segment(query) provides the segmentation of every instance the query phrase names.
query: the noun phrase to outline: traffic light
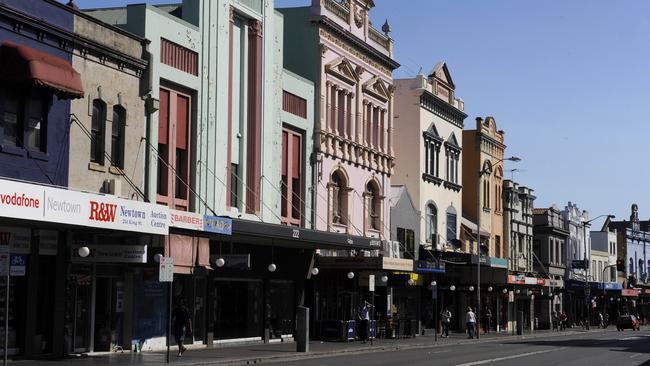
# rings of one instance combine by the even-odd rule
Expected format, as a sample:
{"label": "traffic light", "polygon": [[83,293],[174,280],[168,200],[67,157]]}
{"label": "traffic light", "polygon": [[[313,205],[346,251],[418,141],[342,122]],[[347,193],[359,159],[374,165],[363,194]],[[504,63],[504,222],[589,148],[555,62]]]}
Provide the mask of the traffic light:
{"label": "traffic light", "polygon": [[624,272],[625,270],[625,263],[623,259],[617,259],[616,263],[616,267],[617,271]]}

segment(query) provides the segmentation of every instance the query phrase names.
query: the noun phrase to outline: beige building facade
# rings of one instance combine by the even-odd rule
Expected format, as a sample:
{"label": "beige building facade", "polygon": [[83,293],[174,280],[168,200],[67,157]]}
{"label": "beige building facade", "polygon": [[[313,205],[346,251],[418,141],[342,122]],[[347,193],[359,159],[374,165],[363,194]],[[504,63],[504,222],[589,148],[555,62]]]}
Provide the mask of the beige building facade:
{"label": "beige building facade", "polygon": [[[489,233],[489,239],[487,243],[482,241],[489,251],[489,256],[503,258],[507,255],[508,251],[504,244],[503,227],[504,227],[502,194],[503,190],[503,160],[506,147],[504,140],[504,132],[498,129],[495,119],[489,116],[484,119],[480,117],[476,119],[476,129],[463,131],[463,175],[465,179],[463,187],[463,215],[475,223],[477,219],[477,202],[480,202],[480,210],[481,232]],[[478,175],[480,170],[486,171],[479,180]],[[480,194],[478,189],[480,183]]]}
{"label": "beige building facade", "polygon": [[144,89],[145,71],[147,67],[148,41],[132,35],[115,27],[108,27],[90,17],[77,13],[75,16],[74,29],[76,33],[85,35],[95,43],[88,43],[88,50],[74,53],[72,57],[72,65],[82,76],[82,81],[85,92],[84,98],[73,100],[71,104],[69,186],[74,189],[113,194],[120,197],[144,201],[145,138],[145,112]]}
{"label": "beige building facade", "polygon": [[427,76],[419,75],[414,78],[396,80],[395,107],[395,148],[396,162],[393,182],[406,186],[421,214],[420,236],[422,245],[427,249],[440,250],[456,250],[461,227],[463,179],[462,159],[463,145],[462,137],[465,115],[463,101],[455,96],[455,86],[446,63],[440,61]]}

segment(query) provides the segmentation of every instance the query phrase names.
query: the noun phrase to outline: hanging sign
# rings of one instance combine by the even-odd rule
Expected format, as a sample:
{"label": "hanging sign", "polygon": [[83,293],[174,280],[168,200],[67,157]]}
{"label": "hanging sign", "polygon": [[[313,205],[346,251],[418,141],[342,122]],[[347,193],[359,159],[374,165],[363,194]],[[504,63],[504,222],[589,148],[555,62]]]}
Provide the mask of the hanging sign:
{"label": "hanging sign", "polygon": [[374,292],[375,290],[375,276],[376,275],[373,274],[369,275],[369,290],[370,292]]}
{"label": "hanging sign", "polygon": [[173,276],[174,266],[173,257],[162,257],[160,261],[159,268],[159,282],[173,282]]}
{"label": "hanging sign", "polygon": [[[85,245],[79,243],[71,245],[71,262],[102,263],[147,263],[147,245]],[[84,257],[79,256],[78,251],[82,246],[86,246],[90,249],[90,253],[88,256]]]}

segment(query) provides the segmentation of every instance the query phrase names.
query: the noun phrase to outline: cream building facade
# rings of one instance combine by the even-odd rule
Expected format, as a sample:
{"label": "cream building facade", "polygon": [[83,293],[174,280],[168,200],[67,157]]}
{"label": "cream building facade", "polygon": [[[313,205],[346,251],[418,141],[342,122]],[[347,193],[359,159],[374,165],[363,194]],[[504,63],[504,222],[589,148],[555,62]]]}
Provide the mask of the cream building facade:
{"label": "cream building facade", "polygon": [[414,78],[396,80],[395,105],[395,150],[396,162],[393,183],[405,185],[421,213],[422,222],[420,236],[422,244],[428,249],[441,250],[456,249],[460,229],[462,213],[462,134],[465,117],[463,101],[455,96],[455,85],[445,62],[438,62],[428,76],[419,75]]}

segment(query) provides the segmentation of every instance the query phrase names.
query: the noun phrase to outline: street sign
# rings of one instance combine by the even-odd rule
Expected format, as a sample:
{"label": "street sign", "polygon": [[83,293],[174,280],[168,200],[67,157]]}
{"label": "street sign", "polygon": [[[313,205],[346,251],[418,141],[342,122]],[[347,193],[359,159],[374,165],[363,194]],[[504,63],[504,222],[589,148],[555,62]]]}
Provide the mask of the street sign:
{"label": "street sign", "polygon": [[10,276],[15,277],[25,276],[26,272],[26,259],[27,261],[26,255],[12,254],[10,257]]}
{"label": "street sign", "polygon": [[370,292],[374,292],[375,290],[375,276],[376,275],[373,274],[369,275],[369,290]]}
{"label": "street sign", "polygon": [[589,296],[591,292],[589,287],[585,287],[584,292],[585,295],[588,296]]}
{"label": "street sign", "polygon": [[174,266],[173,261],[173,257],[163,257],[160,259],[159,274],[159,282],[173,282],[173,272]]}
{"label": "street sign", "polygon": [[510,303],[513,303],[514,301],[514,291],[509,291],[508,294],[508,299]]}

